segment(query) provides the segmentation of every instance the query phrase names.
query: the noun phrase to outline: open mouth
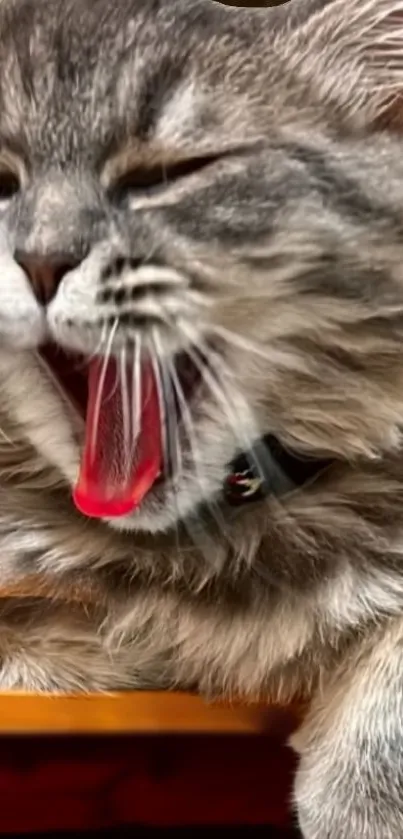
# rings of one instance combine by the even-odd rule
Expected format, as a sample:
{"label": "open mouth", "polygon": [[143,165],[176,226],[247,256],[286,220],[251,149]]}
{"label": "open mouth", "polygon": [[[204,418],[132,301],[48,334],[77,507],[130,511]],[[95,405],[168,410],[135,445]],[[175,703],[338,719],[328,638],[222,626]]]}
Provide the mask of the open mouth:
{"label": "open mouth", "polygon": [[184,406],[191,402],[201,378],[200,371],[185,354],[180,354],[174,361],[174,378],[170,375],[168,389],[166,385],[166,372],[150,357],[126,360],[98,356],[89,360],[74,354],[67,354],[55,345],[48,345],[40,352],[49,369],[69,401],[82,416],[85,422],[85,431],[81,454],[79,475],[73,494],[74,503],[81,513],[91,518],[114,518],[130,514],[140,506],[152,488],[172,476],[173,464],[170,441],[173,435],[178,440],[178,429],[183,417]]}

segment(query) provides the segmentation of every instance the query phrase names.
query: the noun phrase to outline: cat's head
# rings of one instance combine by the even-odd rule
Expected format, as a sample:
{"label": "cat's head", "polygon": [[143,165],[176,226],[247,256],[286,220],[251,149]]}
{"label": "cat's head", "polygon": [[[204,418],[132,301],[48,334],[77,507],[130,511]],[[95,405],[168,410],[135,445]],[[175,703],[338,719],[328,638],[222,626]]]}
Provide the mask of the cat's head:
{"label": "cat's head", "polygon": [[[403,395],[403,166],[398,141],[391,139],[403,84],[403,0],[292,0],[290,8],[258,10],[231,9],[207,0],[3,0],[0,7],[0,352],[1,412],[9,414],[46,460],[59,468],[76,493],[77,504],[106,518],[140,503],[122,522],[127,526],[161,531],[219,495],[232,459],[267,432],[300,453],[349,461],[377,456],[399,444]],[[66,362],[75,409],[66,397]]]}

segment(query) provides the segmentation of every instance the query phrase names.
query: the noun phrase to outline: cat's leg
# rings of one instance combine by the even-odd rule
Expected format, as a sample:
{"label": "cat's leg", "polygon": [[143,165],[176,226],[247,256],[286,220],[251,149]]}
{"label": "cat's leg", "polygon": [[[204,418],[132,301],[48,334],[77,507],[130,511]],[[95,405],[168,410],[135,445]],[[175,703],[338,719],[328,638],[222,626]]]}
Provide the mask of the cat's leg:
{"label": "cat's leg", "polygon": [[67,606],[39,599],[14,599],[0,601],[0,690],[20,690],[36,692],[86,692],[133,688],[144,688],[158,685],[158,674],[151,662],[139,670],[134,645],[120,643],[115,645],[107,644],[102,631],[102,621],[85,609],[71,604]]}
{"label": "cat's leg", "polygon": [[403,621],[399,619],[371,639],[333,679],[314,701],[309,716],[291,742],[301,756],[296,783],[296,800],[300,825],[304,839],[401,839],[403,835]]}

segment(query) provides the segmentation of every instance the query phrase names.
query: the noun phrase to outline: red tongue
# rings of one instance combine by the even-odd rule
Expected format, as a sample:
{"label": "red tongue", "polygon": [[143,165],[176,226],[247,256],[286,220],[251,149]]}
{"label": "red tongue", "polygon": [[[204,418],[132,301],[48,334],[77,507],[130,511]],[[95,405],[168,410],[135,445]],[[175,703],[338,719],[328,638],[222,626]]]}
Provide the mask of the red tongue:
{"label": "red tongue", "polygon": [[[88,381],[88,396],[85,440],[78,481],[73,496],[76,507],[88,517],[109,518],[125,516],[139,506],[161,472],[163,466],[160,410],[157,386],[152,366],[148,361],[142,364],[140,377],[140,405],[131,410],[134,396],[139,396],[133,393],[133,371],[129,366],[123,382],[118,365],[113,358],[105,365],[104,359],[98,358],[90,363]],[[132,426],[132,415],[137,413],[139,429]]]}

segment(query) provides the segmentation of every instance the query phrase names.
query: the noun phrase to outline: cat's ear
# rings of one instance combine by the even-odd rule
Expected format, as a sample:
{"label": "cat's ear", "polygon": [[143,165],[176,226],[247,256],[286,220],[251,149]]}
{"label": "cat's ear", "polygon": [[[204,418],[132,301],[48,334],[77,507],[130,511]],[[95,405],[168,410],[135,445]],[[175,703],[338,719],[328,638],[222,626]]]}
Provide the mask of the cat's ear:
{"label": "cat's ear", "polygon": [[291,61],[296,62],[301,73],[306,74],[315,85],[322,97],[347,117],[364,125],[394,122],[399,128],[403,130],[403,0],[332,0],[291,0],[291,4],[313,3],[316,9],[301,26],[294,30],[288,44],[288,54]]}

